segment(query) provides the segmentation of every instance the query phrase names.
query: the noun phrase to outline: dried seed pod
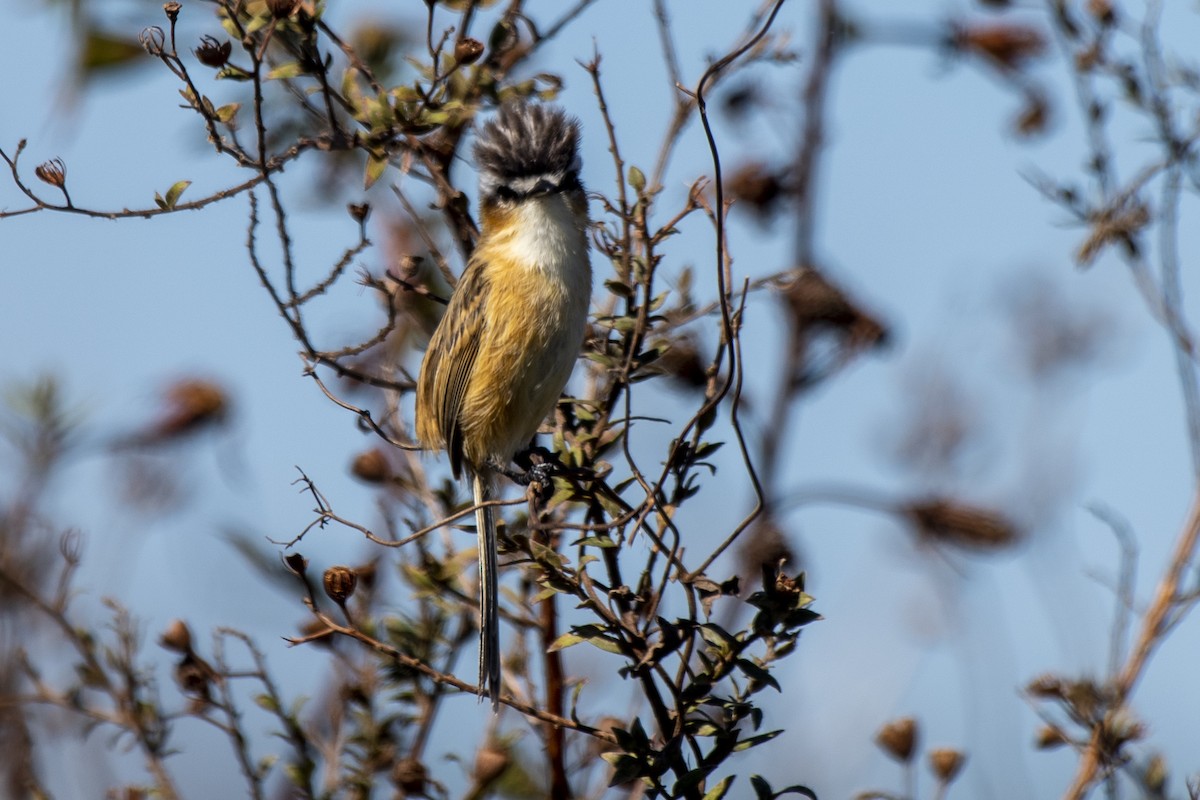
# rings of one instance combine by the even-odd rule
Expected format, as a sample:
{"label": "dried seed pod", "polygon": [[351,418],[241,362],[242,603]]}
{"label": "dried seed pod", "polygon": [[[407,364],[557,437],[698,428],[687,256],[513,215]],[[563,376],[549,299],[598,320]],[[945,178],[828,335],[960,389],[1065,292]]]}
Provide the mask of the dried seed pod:
{"label": "dried seed pod", "polygon": [[1042,55],[1046,49],[1046,40],[1038,30],[1029,26],[1006,22],[1002,23],[969,25],[957,24],[951,27],[948,43],[953,50],[969,54],[979,55],[1002,71],[1009,72],[1018,70],[1030,61]]}
{"label": "dried seed pod", "polygon": [[886,724],[877,732],[875,741],[877,745],[892,757],[903,763],[907,763],[911,760],[916,749],[919,737],[919,730],[917,722],[913,717],[902,717]]}
{"label": "dried seed pod", "polygon": [[454,54],[455,61],[460,64],[470,64],[476,62],[483,52],[485,48],[482,42],[476,39],[469,37],[465,37],[455,43]]}
{"label": "dried seed pod", "polygon": [[65,165],[61,158],[56,158],[41,164],[35,168],[35,175],[42,181],[47,184],[61,189],[65,184],[66,178],[66,170]]}
{"label": "dried seed pod", "polygon": [[231,53],[232,46],[230,41],[221,42],[211,36],[202,37],[200,45],[193,52],[197,59],[206,66],[217,68],[223,67],[227,63]]}
{"label": "dried seed pod", "polygon": [[323,574],[323,587],[328,597],[340,606],[344,606],[345,602],[353,595],[357,585],[357,575],[353,568],[346,566],[339,565],[328,568]]}
{"label": "dried seed pod", "polygon": [[900,513],[911,521],[920,536],[929,540],[978,549],[991,550],[1008,547],[1020,539],[1020,534],[1014,523],[999,512],[943,498],[933,498],[925,500],[911,502],[900,509]]}
{"label": "dried seed pod", "polygon": [[965,763],[966,757],[963,752],[950,748],[938,748],[929,752],[929,762],[931,770],[941,783],[948,784],[955,780]]}
{"label": "dried seed pod", "polygon": [[159,642],[162,647],[180,653],[190,653],[192,649],[192,637],[188,626],[182,619],[174,619],[168,625],[160,637]]}
{"label": "dried seed pod", "polygon": [[368,483],[376,484],[386,482],[391,476],[391,467],[385,454],[380,448],[374,448],[357,455],[352,463],[351,470],[354,476]]}

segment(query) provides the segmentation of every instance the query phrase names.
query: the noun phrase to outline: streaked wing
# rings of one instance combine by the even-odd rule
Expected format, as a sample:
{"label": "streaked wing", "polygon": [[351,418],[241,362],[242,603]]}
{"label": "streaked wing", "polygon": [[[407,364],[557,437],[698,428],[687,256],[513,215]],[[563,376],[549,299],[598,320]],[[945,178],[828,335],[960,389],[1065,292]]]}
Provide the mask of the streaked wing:
{"label": "streaked wing", "polygon": [[470,382],[483,333],[485,288],[486,280],[481,263],[472,260],[462,276],[428,349],[422,374],[423,382],[433,381],[432,385],[423,385],[420,397],[430,405],[425,412],[436,414],[437,424],[450,457],[453,473],[457,477],[461,474],[463,446],[459,415]]}

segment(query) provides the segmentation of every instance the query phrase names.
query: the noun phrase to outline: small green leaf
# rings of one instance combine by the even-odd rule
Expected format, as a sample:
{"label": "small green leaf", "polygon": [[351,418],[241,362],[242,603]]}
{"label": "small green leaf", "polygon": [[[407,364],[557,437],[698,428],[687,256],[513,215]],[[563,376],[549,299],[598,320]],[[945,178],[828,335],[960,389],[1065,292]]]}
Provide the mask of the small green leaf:
{"label": "small green leaf", "polygon": [[236,117],[241,107],[241,103],[236,102],[221,106],[216,111],[216,116],[219,121],[224,124],[230,124]]}
{"label": "small green leaf", "polygon": [[243,69],[232,64],[227,64],[219,70],[216,75],[216,79],[240,81],[248,81],[253,78],[253,74]]}
{"label": "small green leaf", "polygon": [[736,776],[730,775],[721,780],[718,784],[711,789],[704,795],[703,800],[722,800],[726,795]]}
{"label": "small green leaf", "polygon": [[383,174],[389,162],[386,157],[372,155],[368,159],[365,173],[364,188],[369,189]]}
{"label": "small green leaf", "polygon": [[568,632],[559,636],[547,649],[547,653],[554,653],[579,643],[585,641],[584,637],[572,632]]}
{"label": "small green leaf", "polygon": [[589,536],[572,543],[572,546],[592,546],[602,548],[613,548],[618,546],[617,543],[607,536]]}
{"label": "small green leaf", "polygon": [[269,71],[266,77],[267,80],[273,80],[290,79],[295,78],[303,74],[303,70],[299,62],[291,62],[280,65]]}
{"label": "small green leaf", "polygon": [[164,201],[166,209],[174,209],[178,200],[184,191],[191,185],[191,181],[185,180],[174,183],[168,190],[165,196]]}
{"label": "small green leaf", "polygon": [[768,733],[755,736],[749,738],[738,742],[733,748],[733,752],[740,752],[751,748],[775,738],[783,732],[782,730],[777,730]]}
{"label": "small green leaf", "polygon": [[279,710],[278,706],[274,699],[269,694],[259,694],[255,696],[254,700],[257,705],[265,710],[276,714]]}
{"label": "small green leaf", "polygon": [[636,192],[640,194],[644,191],[646,184],[646,180],[642,171],[637,167],[631,165],[628,170],[628,181],[630,185]]}

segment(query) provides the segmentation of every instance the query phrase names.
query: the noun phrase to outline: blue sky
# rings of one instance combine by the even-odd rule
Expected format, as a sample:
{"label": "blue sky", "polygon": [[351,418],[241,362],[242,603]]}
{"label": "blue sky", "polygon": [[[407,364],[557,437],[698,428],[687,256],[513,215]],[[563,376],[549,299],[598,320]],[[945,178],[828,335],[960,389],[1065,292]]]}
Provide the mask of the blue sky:
{"label": "blue sky", "polygon": [[[892,46],[855,49],[834,75],[818,220],[818,253],[833,273],[894,327],[897,341],[887,353],[868,357],[808,398],[791,426],[783,485],[847,482],[900,494],[926,487],[887,456],[916,388],[943,374],[964,389],[987,435],[950,488],[1033,521],[1032,541],[1018,552],[991,558],[924,551],[890,520],[832,506],[804,506],[785,518],[826,621],[806,631],[799,655],[780,668],[787,692],[777,703],[776,722],[790,730],[779,746],[744,758],[776,781],[803,780],[828,798],[870,787],[899,788],[895,770],[870,742],[879,723],[906,713],[921,717],[929,743],[960,746],[971,754],[962,797],[1046,796],[1066,783],[1072,756],[1032,752],[1035,719],[1017,692],[1041,671],[1102,674],[1108,650],[1115,554],[1113,537],[1086,509],[1099,502],[1127,517],[1141,544],[1138,599],[1145,603],[1187,509],[1192,487],[1177,384],[1165,336],[1150,321],[1120,264],[1106,257],[1083,273],[1070,260],[1082,236],[1025,179],[1034,168],[1057,176],[1079,172],[1082,135],[1061,66],[1052,58],[1035,70],[1056,109],[1050,134],[1031,143],[1015,140],[1006,127],[1020,102],[982,68],[950,62],[927,50]],[[318,674],[321,657],[273,643],[301,617],[300,605],[264,590],[220,536],[227,529],[284,539],[308,522],[311,503],[290,485],[300,464],[348,516],[373,518],[373,496],[345,474],[352,455],[372,443],[302,376],[295,344],[270,307],[244,256],[245,202],[237,198],[198,212],[116,223],[42,213],[0,221],[0,383],[7,385],[47,372],[57,373],[96,429],[136,427],[152,413],[156,391],[179,375],[208,374],[231,386],[237,402],[234,432],[165,464],[193,489],[185,514],[158,518],[120,509],[102,462],[84,459],[55,488],[55,513],[88,534],[87,604],[110,592],[127,599],[152,633],[182,615],[198,630],[229,623],[262,635],[273,664],[299,692]],[[0,146],[28,137],[25,166],[62,156],[76,204],[108,208],[146,206],[176,180],[190,179],[195,198],[236,178],[204,145],[193,120],[177,106],[169,74],[149,67],[70,97],[62,12],[32,3],[1,0],[0,67],[5,75]],[[585,182],[607,192],[613,179],[586,74],[573,63],[601,50],[607,94],[631,164],[651,165],[669,96],[649,11],[602,2],[548,49],[542,63],[567,75],[562,102],[584,121]],[[1020,337],[1004,293],[1033,281],[1074,312],[1103,319],[1103,357],[1086,371],[1035,387],[1021,371]],[[1137,693],[1135,707],[1150,721],[1151,741],[1181,773],[1195,768],[1192,728],[1200,693],[1186,677],[1200,637],[1192,620],[1175,632]],[[678,43],[688,83],[745,22],[729,3],[707,2],[676,10]],[[728,165],[753,155],[783,156],[796,140],[794,95],[780,94],[770,129],[717,125]],[[314,274],[352,241],[353,227],[342,212],[298,197],[291,204],[302,225],[300,248]],[[786,266],[791,240],[784,222],[767,232],[734,211],[731,242],[737,275],[760,276]],[[765,301],[746,332],[751,393],[767,398],[783,321]],[[330,337],[370,331],[379,317],[369,294],[345,291],[329,304],[316,327]],[[662,202],[679,203],[690,180],[711,170],[699,128],[692,126],[682,140]],[[367,548],[347,534],[325,534],[306,542],[303,552],[323,564],[361,559]],[[743,514],[750,490],[731,480],[735,500],[697,508],[694,527],[724,530]],[[711,240],[694,226],[672,246],[672,266],[709,264]],[[904,3],[907,19],[983,18],[970,3]],[[160,23],[157,3],[116,7],[122,31]],[[807,4],[796,2],[780,18],[802,53],[807,47]],[[1194,42],[1195,16],[1175,7],[1166,30],[1175,43]],[[757,74],[779,91],[795,92],[799,66],[763,68]],[[204,748],[178,760],[181,774],[205,775],[221,760]],[[861,2],[847,6],[867,18],[898,19],[895,3]],[[1139,155],[1147,131],[1134,125],[1118,129],[1129,152]],[[0,208],[22,205],[16,191],[0,180]],[[721,478],[741,475],[731,448],[725,448]],[[1197,242],[1193,232],[1182,243],[1186,280]],[[653,401],[681,420],[683,403],[668,397]],[[382,247],[361,259],[378,268]]]}

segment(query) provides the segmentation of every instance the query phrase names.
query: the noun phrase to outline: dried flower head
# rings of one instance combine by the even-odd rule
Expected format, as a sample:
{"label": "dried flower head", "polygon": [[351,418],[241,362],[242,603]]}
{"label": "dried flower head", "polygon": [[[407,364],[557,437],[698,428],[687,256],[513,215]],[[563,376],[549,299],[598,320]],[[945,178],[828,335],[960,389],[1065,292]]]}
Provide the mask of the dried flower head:
{"label": "dried flower head", "polygon": [[689,332],[670,341],[656,344],[662,351],[658,358],[653,364],[653,368],[673,379],[676,384],[687,389],[702,390],[708,385],[708,365],[701,353],[699,343],[694,335]]}
{"label": "dried flower head", "polygon": [[931,770],[941,783],[948,784],[955,780],[965,763],[967,757],[962,752],[951,748],[938,748],[929,752],[929,762]]}
{"label": "dried flower head", "polygon": [[1018,70],[1030,61],[1042,55],[1046,48],[1045,39],[1039,31],[1029,26],[1006,22],[969,25],[956,24],[952,26],[949,38],[949,46],[956,52],[981,56],[1002,71],[1009,72]]}
{"label": "dried flower head", "polygon": [[163,9],[169,20],[173,25],[177,20],[182,7],[181,3],[177,2],[168,2],[163,5]]}
{"label": "dried flower head", "polygon": [[483,43],[476,39],[469,37],[465,37],[456,42],[454,50],[454,55],[455,61],[459,64],[471,64],[478,60],[485,48]]}
{"label": "dried flower head", "polygon": [[361,224],[365,222],[369,216],[371,209],[370,203],[365,203],[358,204],[348,204],[347,208],[350,215],[357,223]]}
{"label": "dried flower head", "polygon": [[1020,534],[1014,523],[999,512],[970,505],[946,498],[932,498],[912,502],[901,508],[900,512],[910,520],[921,537],[927,540],[977,549],[991,550],[1005,548],[1020,540]]}
{"label": "dried flower head", "polygon": [[386,455],[380,448],[374,448],[359,454],[354,458],[351,469],[354,476],[368,483],[377,484],[385,482],[391,477],[392,471]]}
{"label": "dried flower head", "polygon": [[169,624],[160,637],[159,644],[166,649],[181,653],[190,653],[192,649],[192,637],[188,626],[182,619],[174,619]]}
{"label": "dried flower head", "polygon": [[877,745],[887,754],[905,764],[910,761],[916,749],[919,736],[919,730],[917,722],[913,717],[904,717],[891,721],[880,728],[875,739]]}
{"label": "dried flower head", "polygon": [[357,585],[357,574],[353,568],[346,566],[339,565],[328,568],[323,574],[323,587],[328,597],[339,605],[343,605],[353,594]]}
{"label": "dried flower head", "polygon": [[[889,331],[885,325],[861,307],[842,289],[825,276],[821,271],[811,266],[803,266],[791,271],[777,284],[786,309],[790,314],[792,346],[799,353],[804,354],[811,337],[820,334],[832,334],[843,349],[843,356],[886,345],[889,339]],[[820,377],[820,368],[808,358],[796,358],[794,374],[788,377],[796,387],[802,386]]]}
{"label": "dried flower head", "polygon": [[158,26],[151,26],[142,30],[139,35],[139,40],[145,50],[152,56],[160,56],[163,54],[165,45],[165,34],[162,28]]}
{"label": "dried flower head", "polygon": [[35,175],[46,184],[62,189],[65,185],[66,179],[66,171],[65,164],[61,158],[56,158],[38,165],[35,169]]}
{"label": "dried flower head", "polygon": [[217,68],[223,67],[229,60],[232,46],[230,41],[221,42],[211,36],[205,35],[201,40],[200,46],[193,51],[197,59],[206,66]]}
{"label": "dried flower head", "polygon": [[292,572],[301,577],[305,577],[309,560],[298,553],[291,553],[283,558],[285,566]]}
{"label": "dried flower head", "polygon": [[145,439],[152,442],[173,439],[222,422],[226,419],[229,403],[225,390],[214,382],[199,378],[184,378],[170,385],[165,391],[163,409],[159,418],[146,434]]}
{"label": "dried flower head", "polygon": [[779,173],[760,162],[750,162],[739,167],[726,181],[726,188],[732,198],[748,205],[760,221],[765,221],[778,209],[779,203],[787,196],[787,188]]}

